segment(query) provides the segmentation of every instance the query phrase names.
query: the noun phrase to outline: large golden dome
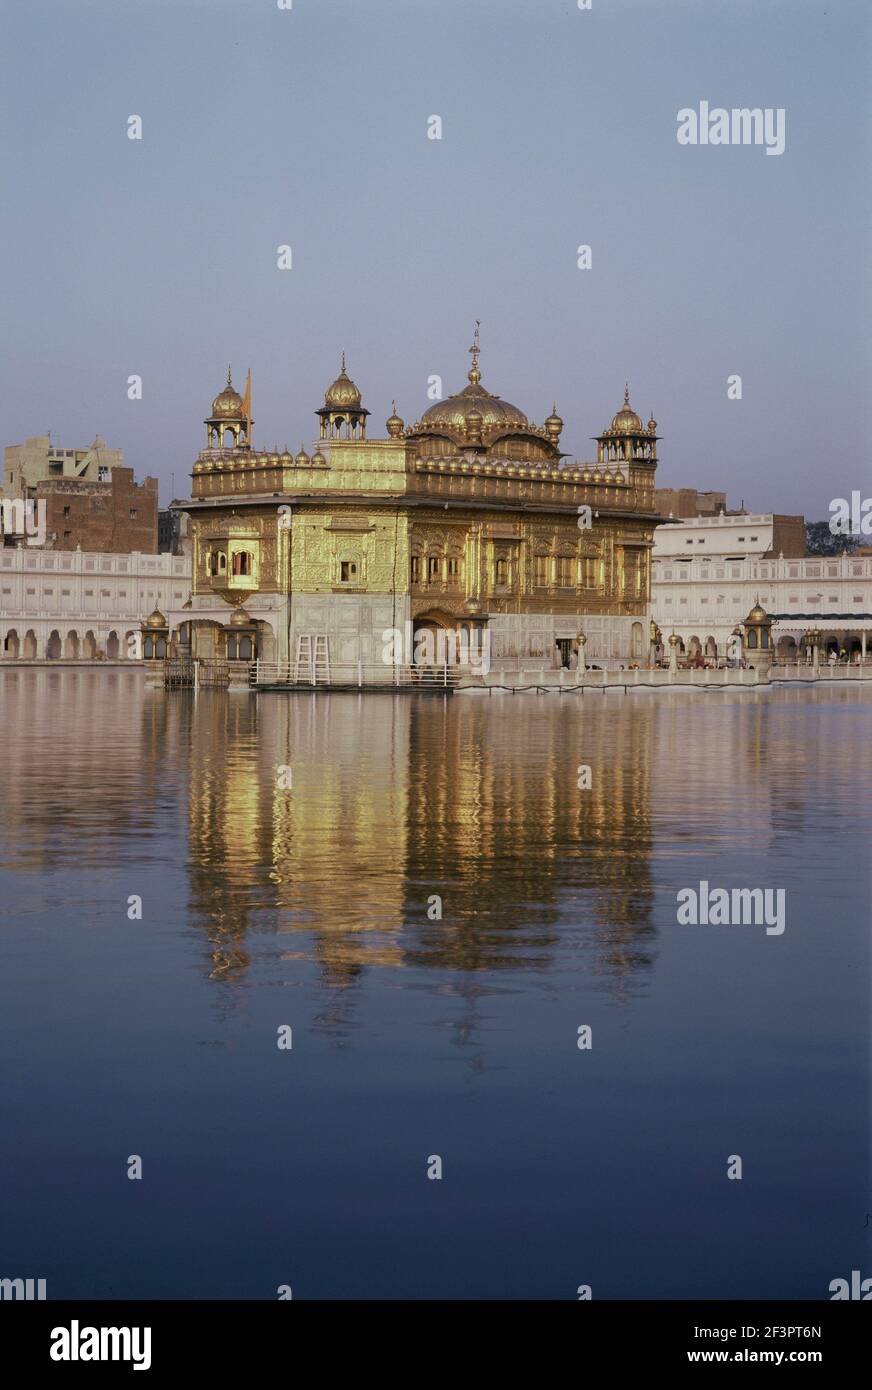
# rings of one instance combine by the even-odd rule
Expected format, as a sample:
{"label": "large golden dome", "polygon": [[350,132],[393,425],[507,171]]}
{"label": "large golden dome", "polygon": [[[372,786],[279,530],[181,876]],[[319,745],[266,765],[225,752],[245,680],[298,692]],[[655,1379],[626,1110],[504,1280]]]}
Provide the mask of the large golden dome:
{"label": "large golden dome", "polygon": [[212,406],[212,418],[224,418],[243,419],[245,415],[245,410],[243,401],[232,385],[230,368],[228,367],[227,382],[225,388],[214,398]]}
{"label": "large golden dome", "polygon": [[478,368],[479,345],[477,332],[472,349],[472,367],[468,374],[468,385],[459,392],[435,404],[425,411],[416,431],[438,433],[445,430],[464,432],[468,415],[478,416],[475,422],[484,434],[517,430],[530,431],[529,420],[520,409],[489,392],[480,385],[481,374]]}
{"label": "large golden dome", "polygon": [[487,391],[477,383],[472,382],[460,392],[437,403],[424,412],[420,424],[421,431],[438,432],[443,429],[464,431],[467,416],[475,411],[481,418],[483,431],[520,429],[525,431],[529,430],[529,422],[521,410]]}
{"label": "large golden dome", "polygon": [[613,433],[641,433],[644,429],[641,419],[632,409],[629,400],[628,386],[626,386],[623,407],[614,415],[610,429]]}
{"label": "large golden dome", "polygon": [[353,381],[348,377],[345,367],[345,356],[343,352],[340,374],[325,392],[325,405],[335,409],[352,409],[359,408],[361,404],[361,393]]}

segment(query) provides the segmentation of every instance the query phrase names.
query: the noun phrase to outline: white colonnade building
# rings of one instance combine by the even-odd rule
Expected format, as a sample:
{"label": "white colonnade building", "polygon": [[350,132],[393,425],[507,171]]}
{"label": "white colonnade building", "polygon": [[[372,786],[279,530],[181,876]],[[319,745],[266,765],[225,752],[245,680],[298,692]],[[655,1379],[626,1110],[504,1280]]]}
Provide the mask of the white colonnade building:
{"label": "white colonnade building", "polygon": [[23,546],[0,548],[0,660],[44,659],[53,660],[136,660],[142,621],[156,609],[164,613],[182,606],[191,593],[191,557],[168,554],[69,552]]}

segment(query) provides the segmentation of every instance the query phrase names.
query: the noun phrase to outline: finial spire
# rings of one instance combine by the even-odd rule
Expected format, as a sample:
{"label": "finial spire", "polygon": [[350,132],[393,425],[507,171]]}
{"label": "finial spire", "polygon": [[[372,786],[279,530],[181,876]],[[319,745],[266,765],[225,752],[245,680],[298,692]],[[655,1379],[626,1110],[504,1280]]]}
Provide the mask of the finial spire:
{"label": "finial spire", "polygon": [[231,367],[228,363],[227,384],[226,382],[227,387],[232,387],[231,372]]}
{"label": "finial spire", "polygon": [[341,355],[341,372],[345,374],[346,368],[345,352],[343,351]]}
{"label": "finial spire", "polygon": [[624,405],[629,408],[629,395],[628,382],[625,382],[625,388]]}
{"label": "finial spire", "polygon": [[478,359],[480,352],[480,321],[476,320],[475,325],[473,345],[468,349],[472,357],[472,363],[468,378],[472,384],[477,384],[480,380],[481,375],[478,366]]}

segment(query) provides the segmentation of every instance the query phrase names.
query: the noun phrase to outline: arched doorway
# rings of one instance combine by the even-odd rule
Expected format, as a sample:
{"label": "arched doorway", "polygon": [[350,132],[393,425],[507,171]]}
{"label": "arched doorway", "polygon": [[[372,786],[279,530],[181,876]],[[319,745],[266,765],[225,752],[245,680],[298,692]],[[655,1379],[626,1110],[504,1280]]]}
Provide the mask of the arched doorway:
{"label": "arched doorway", "polygon": [[119,653],[119,640],[117,632],[113,630],[109,634],[107,639],[106,650],[107,659],[114,660],[118,659]]}
{"label": "arched doorway", "polygon": [[24,655],[25,659],[35,659],[37,655],[37,642],[35,634],[33,630],[28,630],[25,635],[24,642]]}
{"label": "arched doorway", "polygon": [[60,636],[57,630],[52,630],[49,636],[46,647],[46,657],[50,660],[56,660],[60,659],[62,650],[62,645]]}
{"label": "arched doorway", "polygon": [[4,641],[4,657],[14,660],[19,658],[20,645],[17,630],[13,629],[6,634]]}
{"label": "arched doorway", "polygon": [[67,635],[64,645],[64,659],[78,659],[80,647],[78,635],[76,630],[71,630]]}
{"label": "arched doorway", "polygon": [[96,657],[97,651],[97,643],[93,631],[89,630],[85,635],[83,646],[83,654],[86,659],[92,660]]}
{"label": "arched doorway", "polygon": [[413,623],[413,642],[412,661],[415,666],[424,667],[442,666],[446,661],[450,666],[458,661],[457,620],[450,614],[441,610],[432,609],[417,616]]}
{"label": "arched doorway", "polygon": [[709,635],[706,639],[705,646],[705,655],[706,659],[716,661],[718,656],[718,651],[717,644],[713,636]]}
{"label": "arched doorway", "polygon": [[639,622],[633,622],[631,632],[631,652],[634,660],[640,660],[643,654],[643,625]]}

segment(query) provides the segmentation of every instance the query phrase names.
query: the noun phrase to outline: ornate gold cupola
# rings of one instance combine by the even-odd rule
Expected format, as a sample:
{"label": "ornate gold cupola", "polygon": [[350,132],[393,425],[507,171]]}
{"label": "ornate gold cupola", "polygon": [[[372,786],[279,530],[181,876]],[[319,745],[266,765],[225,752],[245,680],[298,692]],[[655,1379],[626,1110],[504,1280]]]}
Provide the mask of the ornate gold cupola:
{"label": "ornate gold cupola", "polygon": [[212,402],[212,414],[205,421],[207,429],[207,449],[226,449],[250,446],[251,421],[250,416],[250,384],[246,389],[246,402],[233,387],[230,366],[228,366],[227,381],[225,386]]}
{"label": "ornate gold cupola", "polygon": [[651,416],[647,428],[630,404],[628,383],[625,388],[623,405],[614,416],[611,425],[600,436],[596,436],[598,463],[634,462],[656,464],[657,456],[656,445],[659,437],[656,433],[656,422]]}
{"label": "ornate gold cupola", "polygon": [[366,440],[366,418],[370,412],[362,406],[361,392],[346,373],[345,355],[343,351],[340,374],[325,392],[325,404],[316,413],[320,418],[320,436],[322,440],[340,439],[347,441]]}

